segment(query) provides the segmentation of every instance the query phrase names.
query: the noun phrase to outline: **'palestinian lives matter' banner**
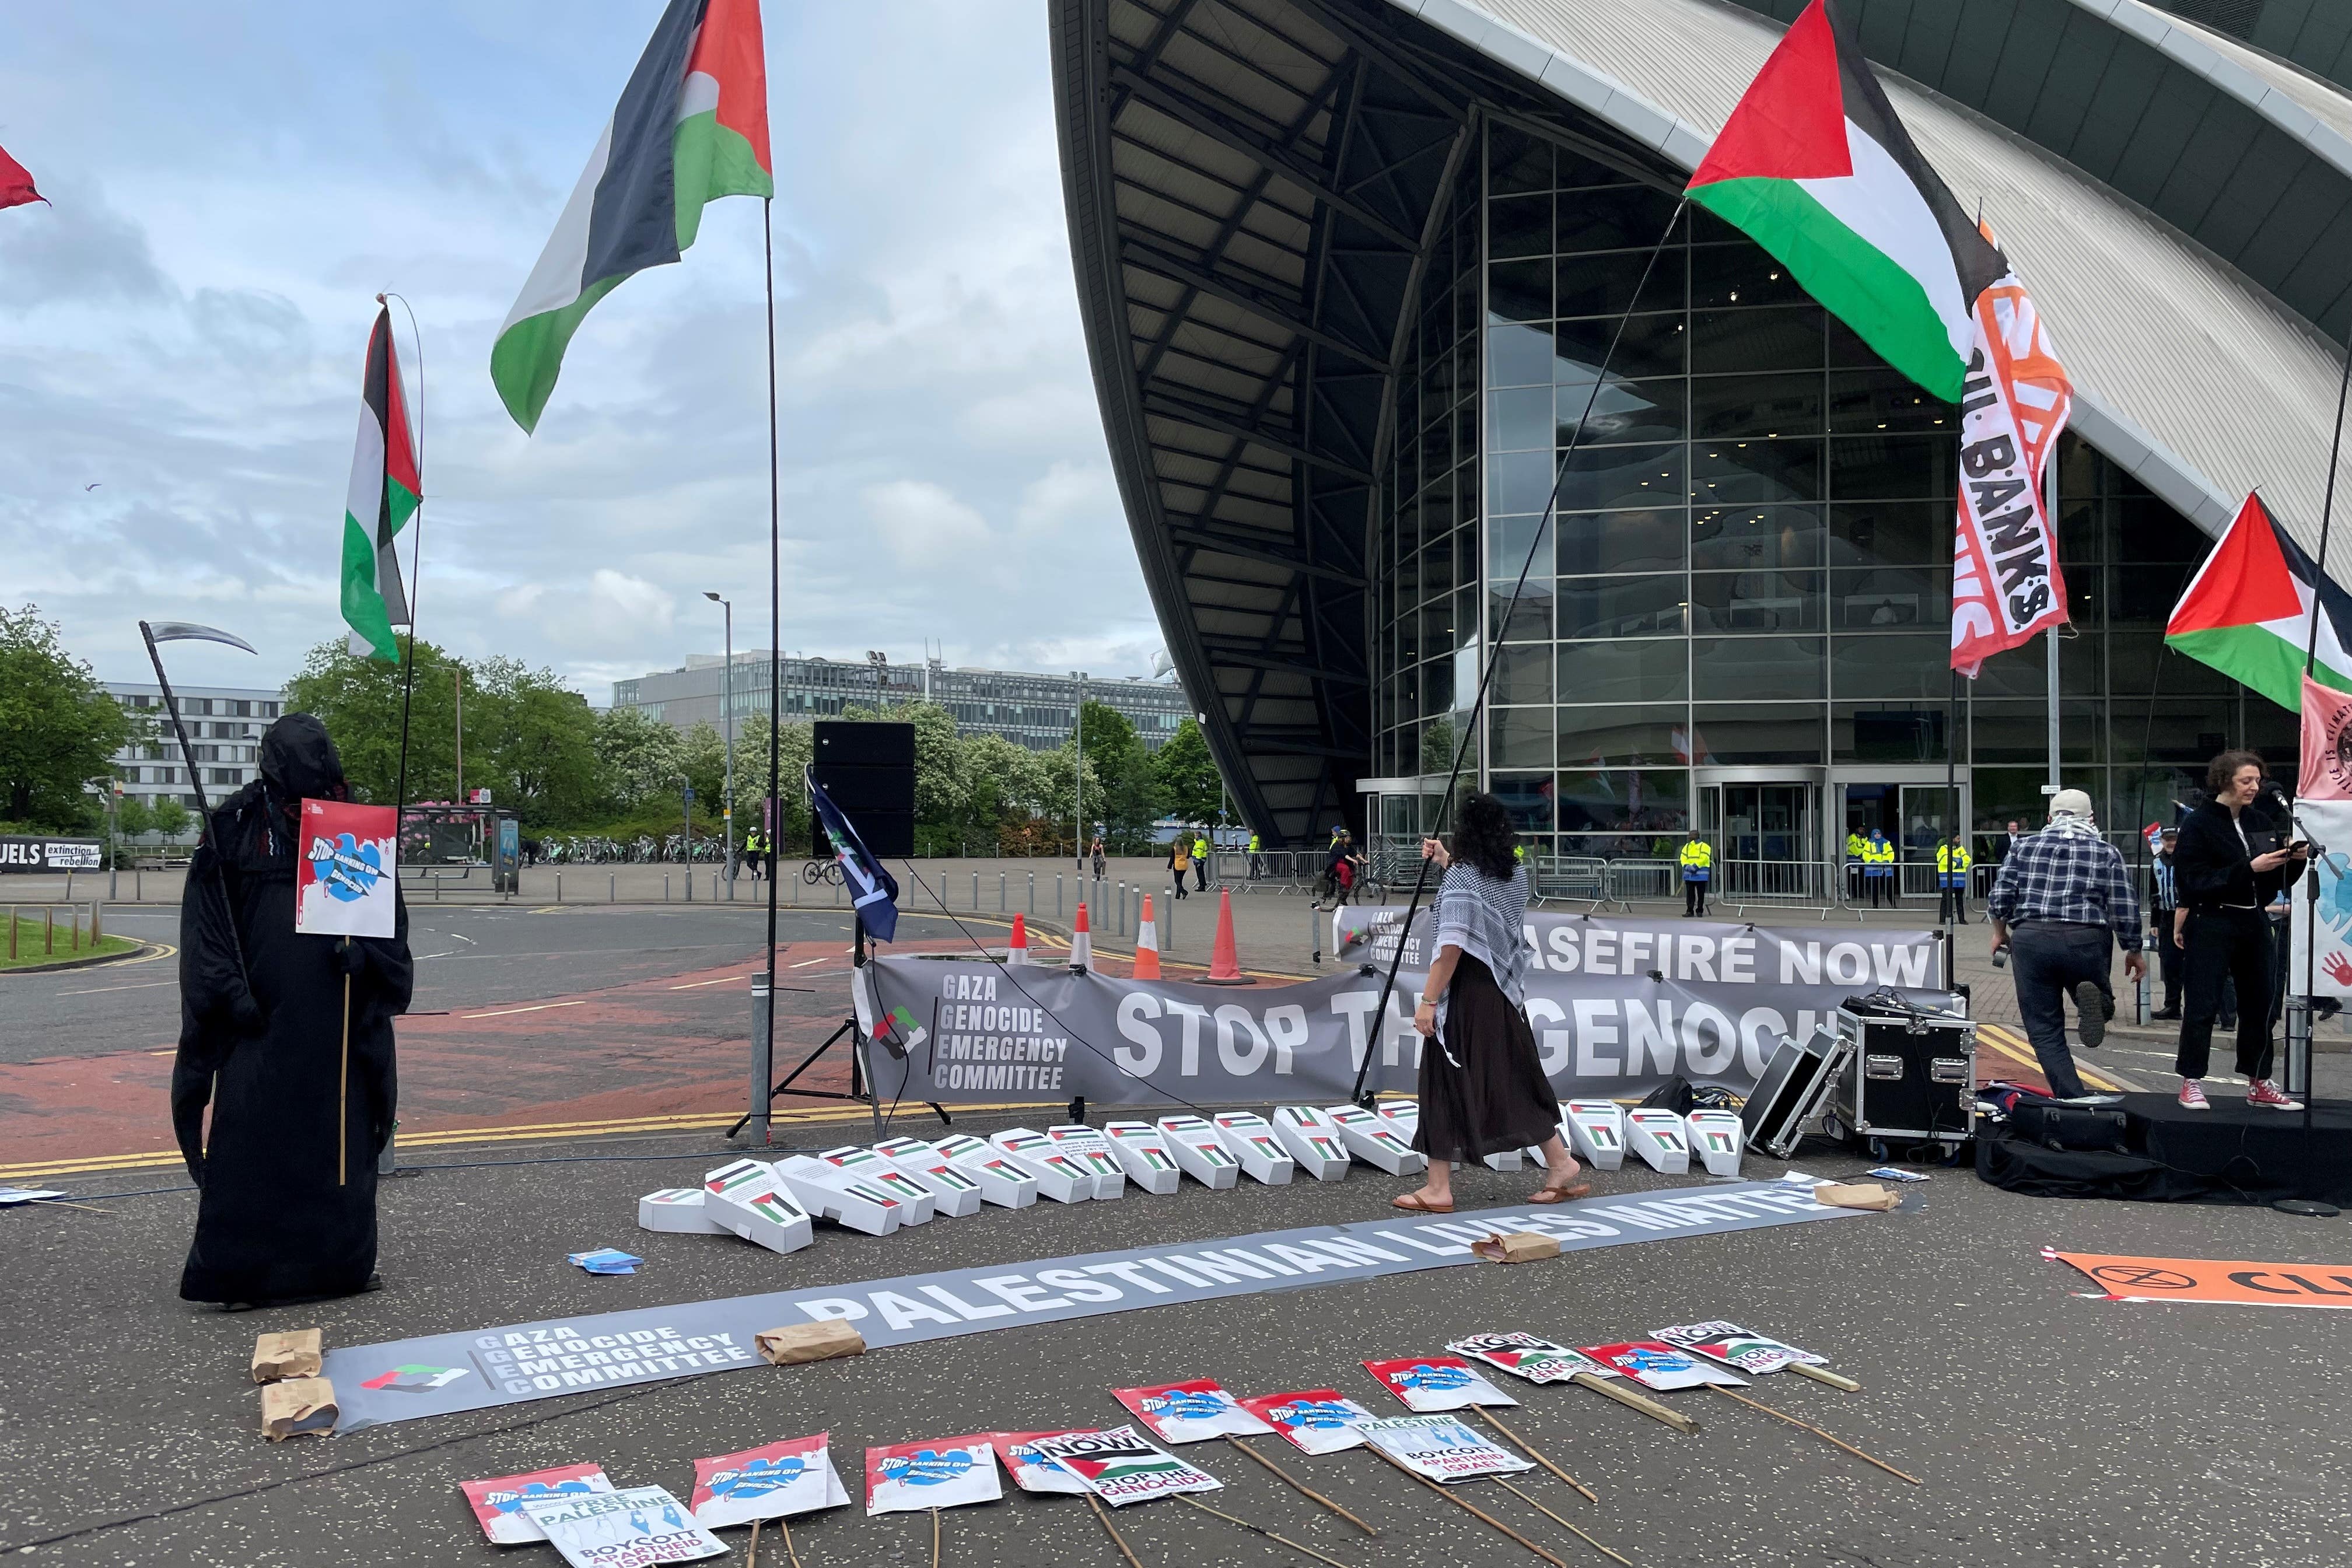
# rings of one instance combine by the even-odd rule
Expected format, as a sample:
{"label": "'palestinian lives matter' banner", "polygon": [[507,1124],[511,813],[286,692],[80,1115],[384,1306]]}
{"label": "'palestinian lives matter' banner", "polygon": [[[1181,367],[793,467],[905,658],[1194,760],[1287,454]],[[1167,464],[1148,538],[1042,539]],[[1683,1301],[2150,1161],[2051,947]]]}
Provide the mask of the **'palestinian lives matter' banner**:
{"label": "'palestinian lives matter' banner", "polygon": [[[1406,1091],[1413,1088],[1422,1037],[1412,1027],[1434,920],[1426,910],[1415,919],[1386,1020],[1373,1018],[1404,912],[1400,907],[1339,910],[1334,948],[1343,973],[1301,984],[1228,987],[1073,973],[1064,966],[1008,967],[979,958],[891,957],[876,960],[856,989],[861,1022],[908,1048],[901,1060],[875,1048],[870,1061],[881,1092],[918,1102],[1092,1100],[1102,1103],[1329,1104],[1346,1099],[1367,1050],[1378,1052],[1369,1086]],[[1932,930],[1759,928],[1738,922],[1530,913],[1527,1010],[1547,1072],[1562,1099],[1637,1096],[1673,1076],[1746,1092],[1781,1035],[1808,1036],[1848,996],[1881,986],[1935,987],[1944,984],[1940,936]]]}

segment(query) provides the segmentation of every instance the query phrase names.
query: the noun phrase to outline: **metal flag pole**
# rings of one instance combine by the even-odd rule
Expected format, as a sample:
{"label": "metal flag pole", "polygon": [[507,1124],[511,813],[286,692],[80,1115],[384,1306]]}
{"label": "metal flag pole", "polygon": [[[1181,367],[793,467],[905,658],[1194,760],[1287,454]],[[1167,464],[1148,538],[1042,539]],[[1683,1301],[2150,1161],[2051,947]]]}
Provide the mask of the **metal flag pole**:
{"label": "metal flag pole", "polygon": [[770,486],[771,624],[769,784],[762,805],[770,859],[766,879],[765,961],[761,972],[754,977],[750,1116],[755,1141],[763,1147],[772,1142],[770,1102],[773,1046],[772,1000],[775,988],[781,823],[779,790],[781,710],[781,595],[778,424],[772,249],[772,195],[762,199]]}
{"label": "metal flag pole", "polygon": [[[395,847],[399,840],[399,816],[406,805],[405,784],[410,742],[410,722],[415,675],[418,593],[421,584],[421,551],[425,505],[424,490],[425,392],[421,335],[412,307],[404,296],[389,291],[375,296],[380,303],[397,299],[410,318],[415,354],[416,417],[414,425],[419,487],[416,508],[412,517],[412,557],[405,598],[408,611],[408,637],[404,647],[400,747],[395,782]],[[393,391],[399,394],[396,371],[393,378]]]}
{"label": "metal flag pole", "polygon": [[[1585,434],[1613,356],[1642,297],[1659,255],[1675,234],[1689,201],[1686,196],[1678,199],[1666,225],[1649,252],[1643,269],[1599,364],[1576,430],[1559,454],[1544,510],[1538,522],[1499,624],[1490,624],[1490,646],[1484,650],[1479,682],[1457,742],[1437,816],[1430,830],[1448,819],[1466,752],[1476,730],[1507,628],[1538,552],[1558,510],[1559,493],[1569,463]],[[1380,1051],[1388,1025],[1389,1011],[1411,926],[1426,890],[1429,859],[1420,857],[1415,882],[1388,970],[1350,1096],[1357,1103],[1370,1103],[1365,1085],[1373,1058]]]}
{"label": "metal flag pole", "polygon": [[[2300,1072],[2295,1071],[2296,1053],[2291,1030],[2288,1045],[2290,1085],[2300,1077],[2305,1155],[2308,1169],[2316,1086],[2312,1071],[2312,1047],[2315,1023],[2315,986],[2317,868],[2310,862],[2304,876],[2305,953],[2303,995],[2304,1026],[2301,1034]],[[2324,493],[2322,525],[2318,543],[2304,676],[2307,681],[2315,668],[2316,646],[2326,586],[2329,583],[2328,547],[2347,399],[2352,397],[2352,339],[2348,337],[2331,442],[2328,469]],[[2273,1202],[2274,1210],[2309,1217],[2333,1217],[2340,1212],[2336,1205],[2320,1200],[2291,1196]]]}

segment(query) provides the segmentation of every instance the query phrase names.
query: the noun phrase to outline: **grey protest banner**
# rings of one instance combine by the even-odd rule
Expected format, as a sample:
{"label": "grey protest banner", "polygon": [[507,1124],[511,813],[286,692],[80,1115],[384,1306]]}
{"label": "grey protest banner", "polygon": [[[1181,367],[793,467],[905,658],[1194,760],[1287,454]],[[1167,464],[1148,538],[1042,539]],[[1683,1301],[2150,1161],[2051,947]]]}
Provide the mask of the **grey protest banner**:
{"label": "grey protest banner", "polygon": [[1815,1204],[1809,1189],[1784,1183],[1673,1189],[1641,1197],[1591,1198],[1551,1208],[1491,1210],[1418,1224],[1397,1218],[959,1269],[430,1336],[329,1352],[323,1371],[341,1394],[341,1430],[757,1365],[753,1336],[766,1329],[835,1318],[856,1325],[871,1348],[917,1342],[1017,1326],[1473,1264],[1468,1244],[1483,1236],[1530,1230],[1558,1237],[1563,1252],[1842,1217],[1855,1213]]}
{"label": "grey protest banner", "polygon": [[[858,975],[860,1017],[909,1048],[898,1059],[877,1048],[869,1056],[882,1091],[913,1101],[1091,1100],[1108,1104],[1213,1105],[1333,1102],[1345,1099],[1376,1033],[1378,1058],[1366,1082],[1374,1089],[1411,1089],[1422,1040],[1411,1025],[1434,921],[1417,919],[1385,1021],[1374,1022],[1387,963],[1396,951],[1401,908],[1339,910],[1334,945],[1346,970],[1328,979],[1235,989],[942,957],[878,959]],[[1780,1035],[1808,1036],[1846,996],[1886,984],[1920,988],[1942,984],[1941,940],[1934,930],[1771,930],[1738,922],[1591,917],[1529,912],[1527,1008],[1547,1073],[1562,1099],[1638,1096],[1674,1075],[1744,1092],[1753,1085]]]}

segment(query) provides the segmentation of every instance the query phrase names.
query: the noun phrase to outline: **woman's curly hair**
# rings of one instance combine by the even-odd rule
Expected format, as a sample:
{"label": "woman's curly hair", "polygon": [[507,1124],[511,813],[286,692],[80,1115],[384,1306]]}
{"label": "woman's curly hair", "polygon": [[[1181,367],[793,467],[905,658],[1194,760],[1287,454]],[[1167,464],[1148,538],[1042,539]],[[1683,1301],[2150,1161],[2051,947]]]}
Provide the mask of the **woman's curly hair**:
{"label": "woman's curly hair", "polygon": [[1493,794],[1475,793],[1467,796],[1457,810],[1455,828],[1450,838],[1450,855],[1453,862],[1469,865],[1496,880],[1508,880],[1516,867],[1517,836],[1507,809]]}

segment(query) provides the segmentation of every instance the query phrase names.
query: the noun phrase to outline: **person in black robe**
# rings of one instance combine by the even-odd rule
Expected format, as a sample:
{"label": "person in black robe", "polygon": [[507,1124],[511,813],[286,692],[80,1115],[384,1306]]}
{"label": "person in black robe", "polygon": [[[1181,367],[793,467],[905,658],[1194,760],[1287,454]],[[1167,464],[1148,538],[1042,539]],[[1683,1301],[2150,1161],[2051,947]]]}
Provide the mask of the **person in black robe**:
{"label": "person in black robe", "polygon": [[[414,984],[404,901],[398,901],[391,939],[297,934],[295,918],[300,800],[349,798],[340,758],[321,721],[299,712],[272,723],[260,744],[260,777],[217,806],[189,867],[183,905],[180,963],[183,1022],[171,1092],[174,1131],[190,1175],[201,1189],[197,1223],[180,1286],[184,1299],[237,1308],[347,1296],[376,1286],[376,1163],[394,1124],[395,1069],[393,1017],[407,1009]],[[344,1080],[344,1009],[349,977],[349,1071]]]}

